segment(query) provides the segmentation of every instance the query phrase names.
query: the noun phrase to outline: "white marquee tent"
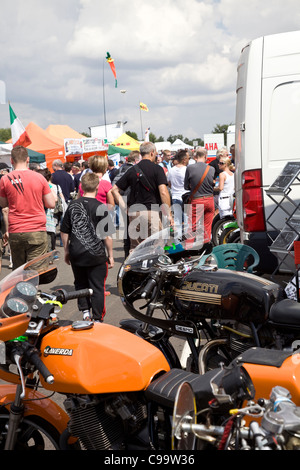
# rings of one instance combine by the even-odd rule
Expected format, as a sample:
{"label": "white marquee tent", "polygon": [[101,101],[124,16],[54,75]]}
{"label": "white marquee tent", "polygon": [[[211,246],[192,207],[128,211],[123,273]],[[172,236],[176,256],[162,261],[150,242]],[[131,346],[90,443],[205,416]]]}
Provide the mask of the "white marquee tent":
{"label": "white marquee tent", "polygon": [[183,149],[193,149],[194,147],[189,145],[185,143],[181,140],[180,139],[176,139],[174,143],[171,146],[171,150],[173,151],[177,151]]}

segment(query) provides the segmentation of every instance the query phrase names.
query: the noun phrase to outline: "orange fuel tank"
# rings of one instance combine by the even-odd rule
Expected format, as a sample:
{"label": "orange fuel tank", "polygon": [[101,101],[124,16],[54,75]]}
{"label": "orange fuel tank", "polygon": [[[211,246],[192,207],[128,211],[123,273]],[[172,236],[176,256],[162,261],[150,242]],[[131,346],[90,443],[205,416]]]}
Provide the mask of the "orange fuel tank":
{"label": "orange fuel tank", "polygon": [[243,365],[249,374],[253,382],[256,392],[255,399],[264,398],[269,398],[272,388],[278,385],[287,388],[292,395],[292,399],[297,406],[300,406],[300,354],[293,354],[285,359],[279,367],[275,366],[245,363]]}
{"label": "orange fuel tank", "polygon": [[43,362],[54,377],[54,383],[50,386],[41,378],[44,388],[62,393],[94,394],[139,391],[145,389],[154,377],[161,372],[168,371],[170,368],[164,356],[157,348],[131,333],[114,326],[103,323],[94,323],[90,329],[76,329],[72,326],[62,327],[46,335],[41,344],[41,358]]}

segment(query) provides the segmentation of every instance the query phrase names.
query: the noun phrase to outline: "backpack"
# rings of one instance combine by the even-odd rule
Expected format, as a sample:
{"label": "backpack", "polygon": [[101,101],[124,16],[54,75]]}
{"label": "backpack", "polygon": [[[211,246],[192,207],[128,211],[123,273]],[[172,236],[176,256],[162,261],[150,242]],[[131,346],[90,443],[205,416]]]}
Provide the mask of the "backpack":
{"label": "backpack", "polygon": [[64,208],[63,201],[61,195],[62,195],[62,191],[59,185],[57,185],[57,199],[54,210],[54,215],[62,215],[64,212]]}
{"label": "backpack", "polygon": [[[132,165],[127,165],[129,166],[122,166],[118,171],[115,176],[113,181],[113,185],[115,185],[118,181],[126,172]],[[131,188],[129,187],[124,191],[120,191],[120,193],[122,196],[126,196],[128,199],[130,194]]]}

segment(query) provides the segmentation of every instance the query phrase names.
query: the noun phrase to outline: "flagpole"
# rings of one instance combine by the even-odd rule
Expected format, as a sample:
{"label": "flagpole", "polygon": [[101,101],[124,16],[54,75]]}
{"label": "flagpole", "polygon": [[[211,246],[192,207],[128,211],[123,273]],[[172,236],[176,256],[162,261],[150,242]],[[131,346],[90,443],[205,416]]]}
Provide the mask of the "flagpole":
{"label": "flagpole", "polygon": [[142,138],[141,137],[142,142],[144,140],[143,137],[143,127],[142,118],[141,105],[139,103],[140,112],[140,116],[141,128],[141,132]]}
{"label": "flagpole", "polygon": [[104,58],[103,61],[103,106],[104,118],[105,132],[105,136],[107,140],[107,133],[106,116],[106,112],[105,97],[104,80]]}

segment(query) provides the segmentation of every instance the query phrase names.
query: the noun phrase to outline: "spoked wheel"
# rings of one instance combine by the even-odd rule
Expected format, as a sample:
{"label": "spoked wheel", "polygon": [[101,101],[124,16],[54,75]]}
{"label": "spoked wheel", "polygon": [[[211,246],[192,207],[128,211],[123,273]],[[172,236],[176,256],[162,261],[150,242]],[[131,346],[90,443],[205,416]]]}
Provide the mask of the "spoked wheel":
{"label": "spoked wheel", "polygon": [[228,242],[228,240],[230,236],[236,229],[231,227],[229,228],[225,228],[222,232],[219,238],[219,243],[220,245],[229,243]]}
{"label": "spoked wheel", "polygon": [[240,230],[241,229],[237,229],[230,234],[229,235],[227,241],[227,243],[241,243]]}
{"label": "spoked wheel", "polygon": [[[13,450],[24,451],[58,450],[59,450],[59,433],[50,425],[46,423],[47,430],[42,426],[28,419],[24,419],[19,427],[16,443]],[[0,449],[4,451],[7,431],[7,427],[9,416],[7,415],[0,415]]]}
{"label": "spoked wheel", "polygon": [[221,219],[216,217],[214,222],[212,226],[212,241],[215,247],[216,246],[220,244],[220,238],[224,229],[224,226],[229,222],[235,220],[234,218],[230,216],[226,216],[225,218]]}

